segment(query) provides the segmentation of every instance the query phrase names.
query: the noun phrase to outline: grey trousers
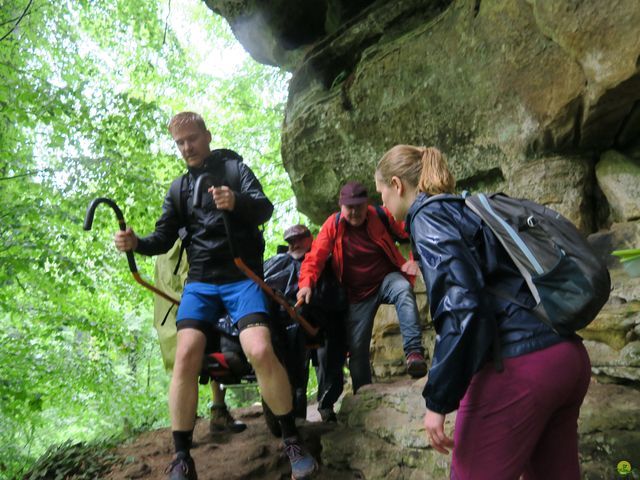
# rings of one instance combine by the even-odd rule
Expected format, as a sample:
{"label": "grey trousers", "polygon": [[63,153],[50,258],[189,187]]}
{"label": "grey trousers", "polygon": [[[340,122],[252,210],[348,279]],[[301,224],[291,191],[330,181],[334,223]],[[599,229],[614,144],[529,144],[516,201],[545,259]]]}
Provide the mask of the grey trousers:
{"label": "grey trousers", "polygon": [[399,321],[405,355],[414,351],[423,352],[420,321],[414,293],[408,280],[399,272],[392,272],[385,277],[377,293],[361,302],[350,304],[347,322],[347,341],[349,352],[349,366],[354,392],[363,385],[370,384],[372,380],[370,361],[370,347],[374,318],[380,304],[394,304]]}

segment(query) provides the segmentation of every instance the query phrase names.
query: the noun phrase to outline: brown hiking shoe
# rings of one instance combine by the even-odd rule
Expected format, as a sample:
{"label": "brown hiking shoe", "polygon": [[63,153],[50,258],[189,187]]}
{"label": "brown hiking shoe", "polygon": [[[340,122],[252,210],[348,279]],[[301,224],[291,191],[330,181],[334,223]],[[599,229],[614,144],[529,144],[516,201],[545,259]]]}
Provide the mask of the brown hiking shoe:
{"label": "brown hiking shoe", "polygon": [[428,369],[427,364],[423,355],[421,352],[416,351],[408,354],[406,359],[407,369],[408,374],[413,378],[419,378],[423,377],[428,373]]}
{"label": "brown hiking shoe", "polygon": [[244,431],[247,427],[245,423],[234,419],[227,409],[225,405],[219,406],[211,406],[211,414],[209,426],[210,433],[212,434],[224,432],[238,433]]}

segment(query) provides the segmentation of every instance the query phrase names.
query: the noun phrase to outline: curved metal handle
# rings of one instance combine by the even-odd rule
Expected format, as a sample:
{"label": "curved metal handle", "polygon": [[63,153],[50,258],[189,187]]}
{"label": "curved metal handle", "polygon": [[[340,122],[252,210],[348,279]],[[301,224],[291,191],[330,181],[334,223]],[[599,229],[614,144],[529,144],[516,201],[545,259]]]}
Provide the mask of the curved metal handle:
{"label": "curved metal handle", "polygon": [[[101,197],[93,200],[89,205],[86,212],[83,228],[88,231],[91,230],[95,214],[95,211],[100,204],[104,203],[111,207],[115,213],[121,231],[126,231],[126,223],[122,211],[113,200],[105,197]],[[133,252],[127,250],[126,254],[129,267],[132,274],[136,274],[138,271]]]}
{"label": "curved metal handle", "polygon": [[[87,209],[83,226],[83,229],[87,231],[91,230],[95,214],[95,211],[100,204],[104,203],[111,207],[114,211],[121,231],[126,231],[126,224],[123,213],[114,201],[105,197],[100,197],[91,201]],[[146,281],[141,277],[138,271],[133,252],[127,250],[126,255],[130,271],[136,282],[178,306],[180,302],[157,288]]]}

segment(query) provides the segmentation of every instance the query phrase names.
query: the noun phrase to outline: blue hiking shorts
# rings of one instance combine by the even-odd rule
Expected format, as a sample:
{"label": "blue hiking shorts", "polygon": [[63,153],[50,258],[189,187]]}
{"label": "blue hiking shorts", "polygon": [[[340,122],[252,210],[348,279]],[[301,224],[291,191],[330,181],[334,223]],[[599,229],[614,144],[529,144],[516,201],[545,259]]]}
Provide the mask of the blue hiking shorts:
{"label": "blue hiking shorts", "polygon": [[195,320],[213,324],[227,312],[235,324],[246,315],[262,313],[268,316],[268,304],[263,292],[256,282],[249,279],[226,284],[213,284],[197,282],[189,283],[185,286],[177,314],[177,324],[182,320]]}

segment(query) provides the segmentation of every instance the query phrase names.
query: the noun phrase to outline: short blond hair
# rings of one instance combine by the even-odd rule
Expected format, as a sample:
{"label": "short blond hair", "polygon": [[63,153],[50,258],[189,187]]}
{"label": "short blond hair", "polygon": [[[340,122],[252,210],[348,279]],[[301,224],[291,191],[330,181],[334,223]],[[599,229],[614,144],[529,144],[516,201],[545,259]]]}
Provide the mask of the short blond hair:
{"label": "short blond hair", "polygon": [[190,124],[194,124],[201,128],[204,131],[208,131],[204,120],[200,114],[193,112],[189,111],[185,111],[177,114],[173,116],[168,124],[168,129],[170,133],[173,133],[173,130],[182,126]]}
{"label": "short blond hair", "polygon": [[448,168],[445,157],[440,150],[435,147],[421,147],[409,145],[396,145],[384,154],[378,163],[376,170],[376,177],[389,186],[392,177],[396,176],[412,187],[417,187],[419,191],[432,195],[442,193],[455,193],[455,179]]}

